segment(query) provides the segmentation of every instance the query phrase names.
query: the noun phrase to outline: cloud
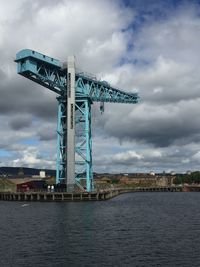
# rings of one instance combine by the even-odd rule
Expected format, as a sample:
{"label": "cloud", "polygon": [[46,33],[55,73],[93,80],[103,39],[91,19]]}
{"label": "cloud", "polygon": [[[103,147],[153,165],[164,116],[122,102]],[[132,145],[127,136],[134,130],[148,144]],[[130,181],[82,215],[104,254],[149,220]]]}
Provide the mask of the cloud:
{"label": "cloud", "polygon": [[142,142],[150,143],[158,147],[167,146],[174,143],[180,144],[189,142],[195,137],[196,141],[200,140],[198,133],[200,130],[199,122],[200,112],[198,108],[200,103],[200,99],[196,99],[198,100],[182,101],[174,105],[169,104],[165,105],[151,105],[144,103],[138,105],[133,108],[129,106],[125,106],[121,108],[120,120],[123,127],[119,126],[119,115],[116,111],[116,108],[110,105],[108,115],[105,119],[104,129],[108,136],[113,136],[119,138],[121,141],[126,140],[135,140]]}
{"label": "cloud", "polygon": [[[0,3],[0,32],[1,36],[0,45],[0,55],[1,63],[0,76],[1,80],[0,89],[1,96],[0,103],[1,120],[8,123],[1,123],[0,132],[1,139],[0,143],[0,147],[9,150],[10,158],[10,162],[4,162],[5,165],[12,165],[41,166],[41,162],[38,157],[42,152],[48,159],[48,155],[55,155],[56,148],[55,136],[56,130],[57,106],[56,95],[48,90],[24,78],[17,75],[14,61],[16,52],[24,48],[30,48],[59,59],[64,62],[69,54],[76,54],[77,58],[77,67],[86,68],[95,73],[102,70],[102,65],[104,65],[104,69],[111,70],[113,65],[117,63],[120,56],[126,51],[127,37],[126,29],[128,25],[132,20],[134,14],[127,8],[119,9],[120,2],[104,1],[96,1],[95,6],[93,1],[88,0],[83,3],[82,1],[34,1],[24,0],[19,2],[14,0],[11,7],[9,3],[3,2]],[[29,144],[35,142],[35,148],[31,150]],[[44,141],[39,147],[37,141]],[[51,166],[55,168],[55,163]],[[55,143],[51,145],[51,141]]]}
{"label": "cloud", "polygon": [[140,160],[144,157],[143,156],[139,154],[134,151],[129,151],[131,150],[124,152],[115,154],[115,157],[114,155],[113,160],[119,162],[119,163],[123,163],[125,161],[129,160],[133,161],[134,160]]}
{"label": "cloud", "polygon": [[20,166],[29,167],[33,167],[37,166],[41,168],[51,168],[49,169],[55,168],[55,159],[53,158],[49,159],[47,156],[43,157],[40,153],[38,149],[35,147],[31,147],[31,146],[29,147],[25,147],[27,148],[19,153],[18,154],[19,158],[16,158],[12,161],[11,166],[15,167]]}
{"label": "cloud", "polygon": [[48,141],[52,140],[56,141],[56,132],[55,125],[53,124],[45,124],[45,126],[44,127],[40,127],[37,132],[37,136],[39,137],[39,140],[44,141]]}
{"label": "cloud", "polygon": [[25,116],[17,114],[19,115],[12,117],[12,118],[9,123],[11,128],[14,130],[19,130],[23,128],[31,126],[31,119],[30,117],[25,115]]}
{"label": "cloud", "polygon": [[[198,48],[200,39],[198,26],[199,24],[199,6],[191,3],[170,11],[164,18],[159,18],[159,22],[152,20],[147,24],[143,24],[137,34],[133,39],[133,48],[127,55],[126,62],[109,73],[105,74],[104,79],[131,91],[138,90],[142,100],[140,104],[132,106],[118,106],[117,110],[115,106],[106,105],[106,114],[103,119],[97,118],[101,123],[104,128],[104,135],[108,138],[111,136],[120,140],[124,146],[125,142],[130,142],[130,146],[135,143],[137,147],[145,144],[150,147],[153,145],[155,150],[164,149],[165,153],[157,160],[154,159],[146,162],[145,157],[138,161],[134,169],[147,167],[161,169],[160,167],[170,169],[175,168],[180,170],[191,168],[197,168],[198,150],[200,138],[199,131],[199,112],[200,96],[199,79],[200,75],[198,66],[199,56]],[[131,163],[135,165],[129,150],[125,154],[127,158],[124,164]],[[179,151],[179,155],[170,153],[175,145]],[[192,144],[196,144],[196,149],[192,148]],[[113,163],[116,155],[112,155]],[[119,167],[123,170],[123,165]]]}
{"label": "cloud", "polygon": [[[199,141],[199,99],[200,95],[199,80],[199,69],[196,64],[198,60],[198,44],[200,39],[198,27],[199,22],[198,12],[195,5],[190,5],[189,9],[187,5],[173,11],[165,19],[161,18],[160,21],[153,21],[149,24],[144,24],[139,32],[137,32],[137,38],[133,38],[133,50],[128,54],[127,63],[117,68],[111,73],[106,74],[104,78],[116,84],[118,84],[123,88],[127,88],[131,91],[138,90],[141,97],[142,101],[139,105],[120,107],[120,125],[119,122],[119,114],[114,107],[105,105],[108,111],[105,117],[104,129],[108,136],[112,135],[120,140],[136,140],[141,143],[143,142],[155,145],[156,147],[169,146],[174,143],[179,144],[190,142],[193,140]],[[128,63],[132,61],[135,63]]]}
{"label": "cloud", "polygon": [[200,89],[199,56],[200,35],[199,30],[199,4],[194,1],[181,1],[175,5],[173,1],[148,1],[119,1],[65,0],[49,1],[12,0],[12,4],[0,0],[0,58],[1,62],[0,73],[0,122],[0,148],[9,152],[9,159],[2,156],[1,162],[7,165],[50,167],[55,168],[57,103],[55,94],[46,89],[16,74],[16,67],[14,61],[16,52],[24,48],[29,48],[65,61],[68,55],[75,54],[77,61],[77,67],[95,74],[99,77],[124,90],[133,92],[138,91],[142,101],[136,105],[105,104],[105,114],[100,115],[98,104],[94,104],[92,109],[94,170],[103,171],[133,171],[166,170],[175,169],[182,171],[186,169],[198,168],[199,161],[200,127],[199,119]]}

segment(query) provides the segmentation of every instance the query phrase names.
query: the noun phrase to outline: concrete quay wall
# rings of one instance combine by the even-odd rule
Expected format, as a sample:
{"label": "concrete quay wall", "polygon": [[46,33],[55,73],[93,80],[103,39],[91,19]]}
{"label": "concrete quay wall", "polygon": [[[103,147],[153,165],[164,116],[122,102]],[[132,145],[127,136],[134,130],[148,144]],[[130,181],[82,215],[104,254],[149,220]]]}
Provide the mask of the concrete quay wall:
{"label": "concrete quay wall", "polygon": [[66,201],[96,201],[107,200],[117,196],[120,194],[126,193],[137,192],[181,192],[183,188],[177,187],[151,187],[147,188],[136,188],[132,189],[128,188],[129,189],[121,188],[117,189],[98,192],[93,192],[89,193],[85,192],[79,193],[54,192],[0,192],[0,200],[7,201],[37,201],[41,202],[48,201],[50,202],[55,201],[59,202]]}
{"label": "concrete quay wall", "polygon": [[18,192],[14,193],[8,192],[0,192],[0,200],[9,201],[36,201],[43,202],[45,201],[50,202],[55,201],[59,202],[64,201],[97,201],[109,199],[119,194],[118,191],[111,192],[93,193],[66,193],[56,192],[52,193],[42,192]]}

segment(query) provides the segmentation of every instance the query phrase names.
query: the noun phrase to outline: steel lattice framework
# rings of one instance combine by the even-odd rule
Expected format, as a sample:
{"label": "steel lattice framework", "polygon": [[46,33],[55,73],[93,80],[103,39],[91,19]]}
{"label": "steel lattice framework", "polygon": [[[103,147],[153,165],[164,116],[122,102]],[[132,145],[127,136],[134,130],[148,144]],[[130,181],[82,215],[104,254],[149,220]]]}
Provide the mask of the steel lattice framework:
{"label": "steel lattice framework", "polygon": [[[91,106],[93,102],[100,102],[125,103],[134,104],[138,103],[139,98],[136,93],[128,93],[113,87],[108,83],[104,81],[98,81],[96,78],[79,71],[75,67],[75,61],[74,57],[68,57],[67,66],[65,66],[60,61],[29,49],[25,49],[17,53],[15,62],[17,62],[17,72],[21,75],[53,91],[57,94],[58,106],[57,141],[57,160],[56,183],[67,183],[67,191],[73,191],[76,183],[81,189],[85,189],[89,192],[93,190],[92,157],[91,115]],[[103,111],[103,105],[101,107]]]}

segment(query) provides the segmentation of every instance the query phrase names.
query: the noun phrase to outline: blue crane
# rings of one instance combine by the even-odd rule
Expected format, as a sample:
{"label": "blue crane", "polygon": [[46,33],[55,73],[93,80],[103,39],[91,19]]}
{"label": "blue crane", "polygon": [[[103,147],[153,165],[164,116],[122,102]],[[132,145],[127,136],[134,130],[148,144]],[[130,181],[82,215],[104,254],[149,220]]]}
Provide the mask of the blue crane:
{"label": "blue crane", "polygon": [[29,49],[25,49],[20,51],[16,54],[17,72],[21,75],[49,89],[57,94],[58,106],[57,139],[57,152],[56,175],[56,183],[66,183],[68,192],[74,191],[76,186],[83,190],[85,189],[90,193],[93,189],[92,154],[91,116],[91,105],[95,102],[100,102],[100,108],[103,112],[105,102],[134,104],[138,103],[139,98],[136,93],[128,93],[112,86],[107,81],[99,81],[93,76],[79,71],[75,66],[75,60],[74,56],[69,56],[66,64],[63,64],[58,60]]}

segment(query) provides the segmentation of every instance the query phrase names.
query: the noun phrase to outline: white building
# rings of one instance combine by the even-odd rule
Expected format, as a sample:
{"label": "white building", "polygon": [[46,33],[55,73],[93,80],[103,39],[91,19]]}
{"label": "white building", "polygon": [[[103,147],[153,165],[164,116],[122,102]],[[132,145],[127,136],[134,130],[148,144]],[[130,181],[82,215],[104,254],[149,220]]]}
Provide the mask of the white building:
{"label": "white building", "polygon": [[42,178],[45,178],[46,176],[45,171],[40,171],[39,175],[41,179]]}

